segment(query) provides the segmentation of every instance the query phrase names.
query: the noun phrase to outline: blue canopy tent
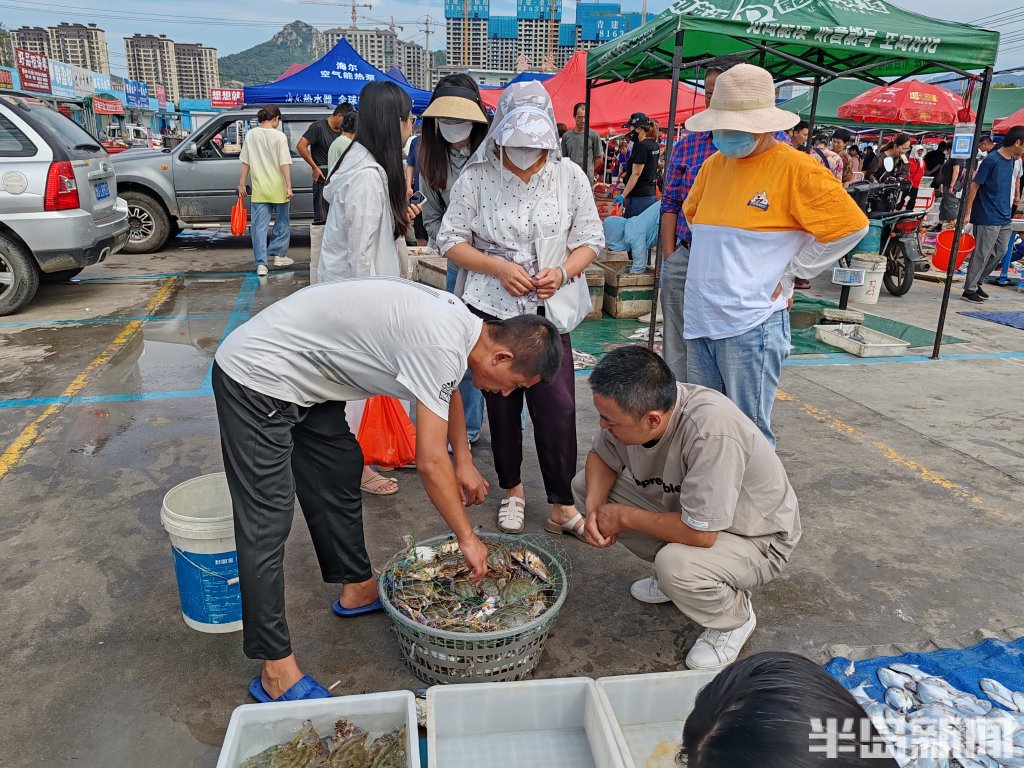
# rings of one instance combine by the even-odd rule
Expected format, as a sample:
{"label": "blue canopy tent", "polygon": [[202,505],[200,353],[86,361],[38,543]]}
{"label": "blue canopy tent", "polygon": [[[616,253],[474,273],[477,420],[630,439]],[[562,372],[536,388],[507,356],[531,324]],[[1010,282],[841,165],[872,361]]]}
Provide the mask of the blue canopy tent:
{"label": "blue canopy tent", "polygon": [[405,83],[398,81],[372,66],[356,52],[346,40],[342,39],[323,57],[297,73],[276,82],[244,88],[244,103],[275,103],[334,104],[349,103],[358,107],[359,95],[368,82],[382,81],[395,83],[413,98],[413,110],[418,113],[425,109],[430,100],[431,92],[415,88]]}
{"label": "blue canopy tent", "polygon": [[555,73],[531,72],[521,72],[505,86],[480,86],[480,90],[501,90],[514,83],[536,81],[543,82],[553,77]]}
{"label": "blue canopy tent", "polygon": [[404,86],[411,86],[412,85],[401,69],[397,66],[392,66],[385,74]]}

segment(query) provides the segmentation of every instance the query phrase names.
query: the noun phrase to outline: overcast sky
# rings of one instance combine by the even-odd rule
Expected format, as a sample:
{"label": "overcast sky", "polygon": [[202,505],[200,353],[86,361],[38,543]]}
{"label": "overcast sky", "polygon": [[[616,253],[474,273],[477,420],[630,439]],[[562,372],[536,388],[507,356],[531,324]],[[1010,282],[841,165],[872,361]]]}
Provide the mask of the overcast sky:
{"label": "overcast sky", "polygon": [[[85,23],[94,22],[106,31],[112,70],[117,74],[126,75],[122,37],[136,33],[165,34],[178,42],[198,42],[217,48],[220,55],[237,52],[269,39],[284,24],[299,18],[318,27],[351,24],[351,4],[337,6],[318,0],[316,4],[300,3],[296,0],[248,0],[244,3],[212,3],[207,0],[135,0],[130,4],[114,4],[101,0],[82,0],[74,6],[66,0],[0,0],[0,18],[8,29],[28,25],[48,26],[64,21]],[[356,0],[361,3],[372,2],[373,9],[358,8],[360,15],[386,21],[393,14],[397,23],[403,25],[402,38],[424,43],[423,25],[416,22],[428,16],[443,24],[443,6],[440,0]],[[902,0],[896,4],[908,10],[947,20],[968,22],[983,16],[993,18],[996,14],[1016,11],[1019,5],[1012,0],[968,4],[960,0]],[[1011,39],[1004,44],[1004,49],[997,63],[997,70],[1024,64],[1024,45]],[[999,20],[998,30],[1005,36],[1024,40],[1024,12],[1018,12],[1018,18]],[[515,15],[515,0],[491,0],[491,13],[498,15]],[[649,0],[648,13],[657,13],[669,6],[671,0]],[[443,26],[432,34],[431,48],[443,47]],[[623,11],[640,11],[641,0],[622,0]],[[563,19],[574,19],[575,2],[565,0]]]}

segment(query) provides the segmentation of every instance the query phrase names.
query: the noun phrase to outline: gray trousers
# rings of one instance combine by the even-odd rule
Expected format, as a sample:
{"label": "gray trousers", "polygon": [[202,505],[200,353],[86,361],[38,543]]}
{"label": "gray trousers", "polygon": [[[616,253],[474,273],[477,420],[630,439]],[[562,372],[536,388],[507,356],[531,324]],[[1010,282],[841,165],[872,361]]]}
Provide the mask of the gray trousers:
{"label": "gray trousers", "polygon": [[[781,571],[789,556],[775,547],[777,536],[745,537],[721,531],[713,547],[705,548],[665,542],[634,531],[622,531],[617,540],[639,558],[653,563],[659,588],[670,598],[679,611],[702,627],[725,631],[736,629],[746,623],[750,615],[750,590],[773,580]],[[620,475],[609,495],[608,502],[625,504],[650,511],[649,504],[633,481]],[[580,471],[571,483],[577,508],[585,510],[586,500],[585,471]]]}
{"label": "gray trousers", "polygon": [[1008,247],[1011,234],[1011,224],[998,226],[975,225],[973,232],[976,244],[969,263],[965,281],[965,292],[974,292],[982,285],[987,277],[1001,262],[1004,257]]}
{"label": "gray trousers", "polygon": [[663,264],[661,276],[660,297],[663,315],[663,347],[662,356],[678,382],[687,382],[687,360],[686,343],[683,335],[684,327],[683,314],[684,294],[687,270],[690,252],[687,245],[681,244]]}

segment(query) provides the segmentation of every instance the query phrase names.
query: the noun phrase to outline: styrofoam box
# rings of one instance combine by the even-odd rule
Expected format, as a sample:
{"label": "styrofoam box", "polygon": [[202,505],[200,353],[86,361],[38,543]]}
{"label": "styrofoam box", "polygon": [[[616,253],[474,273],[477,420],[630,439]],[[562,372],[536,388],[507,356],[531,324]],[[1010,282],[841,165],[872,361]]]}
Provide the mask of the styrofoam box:
{"label": "styrofoam box", "polygon": [[333,733],[334,724],[340,718],[345,718],[369,733],[371,740],[386,732],[394,730],[404,725],[406,729],[406,752],[409,768],[419,768],[420,764],[418,735],[414,695],[408,691],[386,692],[303,701],[244,705],[236,708],[232,714],[216,768],[238,768],[244,760],[274,745],[288,741],[301,729],[303,721],[310,720],[322,737]]}
{"label": "styrofoam box", "polygon": [[527,766],[569,768],[623,768],[604,708],[600,706],[595,682],[587,678],[565,678],[516,682],[460,684],[428,688],[428,768],[520,768]]}
{"label": "styrofoam box", "polygon": [[625,768],[676,768],[675,757],[680,747],[684,722],[693,709],[695,699],[699,691],[719,673],[686,670],[682,671],[599,678],[596,683],[599,699],[608,719]]}

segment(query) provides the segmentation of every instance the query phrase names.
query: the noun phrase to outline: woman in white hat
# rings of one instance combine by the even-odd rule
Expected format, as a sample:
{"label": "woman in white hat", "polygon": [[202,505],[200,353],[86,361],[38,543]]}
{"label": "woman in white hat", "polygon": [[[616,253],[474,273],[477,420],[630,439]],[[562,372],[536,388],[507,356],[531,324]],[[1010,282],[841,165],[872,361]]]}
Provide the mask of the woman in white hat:
{"label": "woman in white hat", "polygon": [[775,88],[770,72],[749,64],[739,64],[718,76],[709,108],[685,121],[688,131],[711,131],[717,152],[704,163],[682,208],[693,234],[684,299],[684,320],[688,381],[722,391],[756,423],[774,447],[770,418],[783,360],[789,355],[790,331],[787,309],[796,279],[811,279],[848,252],[867,231],[867,219],[834,176],[814,159],[775,139],[771,132],[793,128],[800,116],[775,107]]}
{"label": "woman in white hat", "polygon": [[[452,188],[471,156],[481,145],[487,132],[488,122],[476,82],[467,75],[459,73],[441,78],[435,88],[428,106],[423,114],[423,127],[417,163],[420,175],[420,190],[424,196],[422,219],[430,245],[436,248],[438,232],[449,203]],[[462,396],[468,436],[471,444],[478,440],[482,426],[484,403],[482,393],[473,386],[471,377],[468,371],[459,387]],[[449,261],[445,288],[450,292],[454,290],[459,267]]]}
{"label": "woman in white hat", "polygon": [[[584,271],[604,245],[604,234],[590,185],[584,171],[561,154],[551,98],[538,82],[511,84],[503,93],[489,131],[456,182],[437,239],[440,251],[461,268],[457,290],[471,310],[486,320],[547,313],[545,303]],[[546,527],[551,533],[581,535],[585,522],[575,508],[571,486],[577,459],[574,374],[569,329],[562,329],[563,356],[561,370],[554,381],[511,392],[506,398],[499,393],[485,393],[495,465],[500,486],[507,494],[498,511],[498,529],[511,533],[523,532],[525,521],[525,493],[521,477],[522,449],[521,419],[524,397],[532,418],[541,473],[551,511]],[[548,264],[553,253],[563,262],[557,267],[540,268],[541,255]]]}

